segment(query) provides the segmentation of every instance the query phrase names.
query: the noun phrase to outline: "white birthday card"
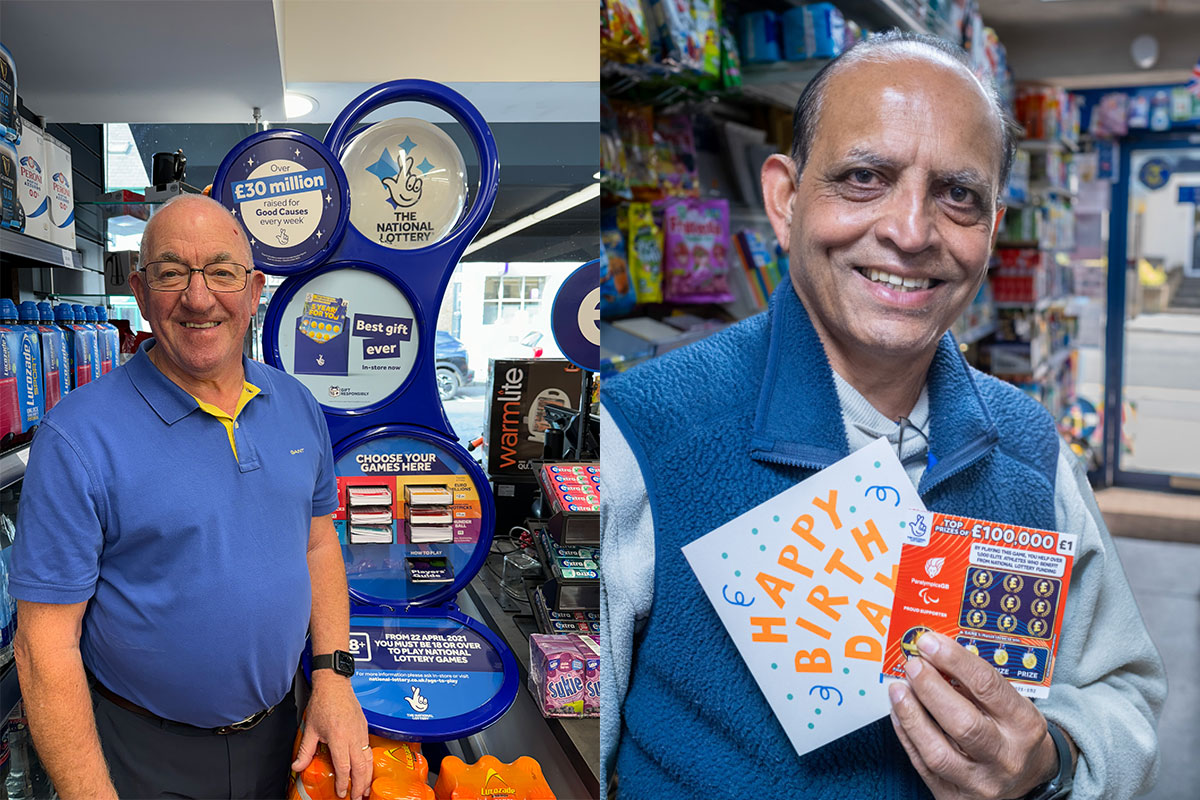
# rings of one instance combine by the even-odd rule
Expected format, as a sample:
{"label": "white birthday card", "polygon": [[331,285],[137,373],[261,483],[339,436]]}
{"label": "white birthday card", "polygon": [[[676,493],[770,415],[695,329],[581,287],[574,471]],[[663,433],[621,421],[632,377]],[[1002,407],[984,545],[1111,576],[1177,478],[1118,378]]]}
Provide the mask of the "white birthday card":
{"label": "white birthday card", "polygon": [[798,754],[803,755],[886,715],[890,706],[881,669],[909,510],[925,508],[888,441],[882,438],[683,547],[688,562]]}

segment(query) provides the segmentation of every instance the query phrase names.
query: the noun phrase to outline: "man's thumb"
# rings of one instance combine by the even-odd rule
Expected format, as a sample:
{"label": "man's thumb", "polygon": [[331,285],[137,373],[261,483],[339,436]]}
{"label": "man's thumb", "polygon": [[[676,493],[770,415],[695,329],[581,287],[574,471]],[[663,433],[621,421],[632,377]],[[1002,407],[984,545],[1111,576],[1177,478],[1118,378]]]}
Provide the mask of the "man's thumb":
{"label": "man's thumb", "polygon": [[297,751],[296,757],[291,766],[292,771],[296,772],[300,772],[307,768],[314,756],[319,742],[319,738],[315,731],[310,727],[306,727],[301,739],[299,747]]}

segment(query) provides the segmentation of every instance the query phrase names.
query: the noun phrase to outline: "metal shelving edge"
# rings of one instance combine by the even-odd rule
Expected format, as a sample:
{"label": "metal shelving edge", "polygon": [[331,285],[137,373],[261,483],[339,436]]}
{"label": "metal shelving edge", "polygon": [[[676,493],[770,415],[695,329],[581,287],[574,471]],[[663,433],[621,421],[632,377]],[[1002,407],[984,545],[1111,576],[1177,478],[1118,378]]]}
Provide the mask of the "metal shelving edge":
{"label": "metal shelving edge", "polygon": [[8,718],[21,696],[16,667],[14,662],[9,662],[0,672],[0,716],[0,720]]}
{"label": "metal shelving edge", "polygon": [[7,257],[15,257],[37,262],[47,265],[88,272],[97,272],[83,265],[82,258],[78,251],[71,250],[10,230],[0,228],[0,251]]}
{"label": "metal shelving edge", "polygon": [[0,457],[0,489],[7,488],[23,478],[29,458],[30,444],[25,444],[15,449],[4,453]]}

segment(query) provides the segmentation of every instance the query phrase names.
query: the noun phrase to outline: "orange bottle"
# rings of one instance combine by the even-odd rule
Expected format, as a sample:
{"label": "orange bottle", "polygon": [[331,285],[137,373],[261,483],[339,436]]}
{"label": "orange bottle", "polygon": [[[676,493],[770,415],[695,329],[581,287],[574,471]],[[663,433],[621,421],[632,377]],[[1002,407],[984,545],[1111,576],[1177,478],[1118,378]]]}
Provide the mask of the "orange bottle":
{"label": "orange bottle", "polygon": [[321,743],[308,766],[298,774],[294,773],[287,800],[343,800],[338,798],[335,789],[335,774],[330,755],[325,743]]}
{"label": "orange bottle", "polygon": [[413,777],[402,778],[383,777],[373,780],[369,800],[435,800],[435,794],[429,786]]}
{"label": "orange bottle", "polygon": [[428,762],[421,753],[419,744],[394,741],[371,734],[369,740],[374,758],[374,778],[388,777],[401,778],[414,777],[422,783],[427,782],[429,769]]}
{"label": "orange bottle", "polygon": [[468,765],[456,756],[447,756],[442,760],[440,772],[434,791],[436,800],[556,800],[542,773],[539,762],[525,755],[506,765],[493,756],[485,754],[474,764]]}
{"label": "orange bottle", "polygon": [[[372,735],[368,735],[374,763],[370,799],[375,800],[434,800],[433,790],[427,785],[429,764],[421,753],[419,744],[395,741]],[[294,774],[287,800],[338,800],[335,789],[335,774],[327,745],[320,743],[310,764],[298,774]],[[293,753],[298,750],[300,737],[298,733]]]}

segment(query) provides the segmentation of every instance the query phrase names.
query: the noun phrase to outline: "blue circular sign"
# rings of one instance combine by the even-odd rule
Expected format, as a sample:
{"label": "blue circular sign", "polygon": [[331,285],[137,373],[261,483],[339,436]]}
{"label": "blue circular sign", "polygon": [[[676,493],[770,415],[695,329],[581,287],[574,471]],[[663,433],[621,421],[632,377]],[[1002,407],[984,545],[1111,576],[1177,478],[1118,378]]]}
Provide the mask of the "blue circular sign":
{"label": "blue circular sign", "polygon": [[551,324],[556,343],[566,358],[580,368],[590,371],[598,371],[600,367],[600,263],[598,259],[582,264],[562,284],[555,297],[552,309]]}
{"label": "blue circular sign", "polygon": [[270,130],[254,134],[239,143],[224,159],[215,176],[213,196],[235,214],[247,232],[256,266],[271,274],[289,275],[301,272],[315,265],[327,256],[341,239],[349,213],[348,189],[344,173],[339,163],[321,142],[303,133],[285,130]]}
{"label": "blue circular sign", "polygon": [[1171,175],[1171,165],[1165,160],[1161,158],[1152,158],[1144,162],[1139,170],[1138,175],[1140,182],[1151,190],[1156,190],[1165,186]]}

